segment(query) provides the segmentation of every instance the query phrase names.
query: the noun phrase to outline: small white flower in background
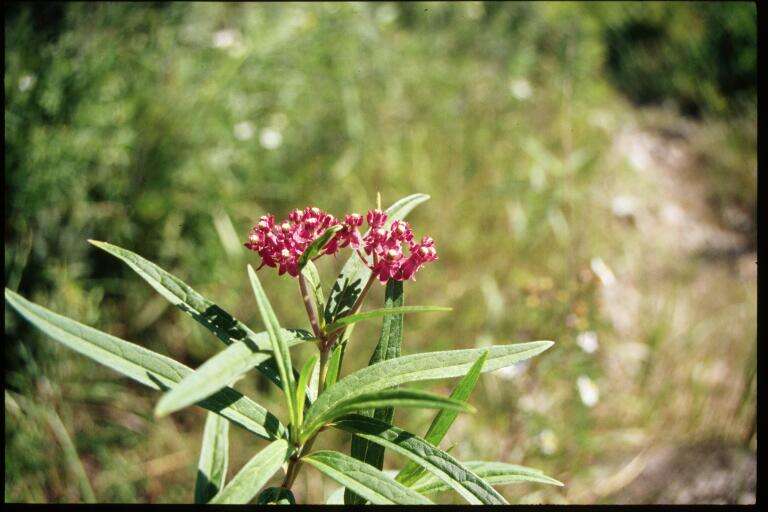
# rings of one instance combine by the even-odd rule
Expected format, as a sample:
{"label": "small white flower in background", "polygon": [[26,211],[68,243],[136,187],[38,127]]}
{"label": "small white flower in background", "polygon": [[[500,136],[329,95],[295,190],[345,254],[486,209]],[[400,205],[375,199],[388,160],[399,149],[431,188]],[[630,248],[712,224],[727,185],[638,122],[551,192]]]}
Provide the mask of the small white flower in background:
{"label": "small white flower in background", "polygon": [[620,195],[612,198],[611,208],[614,215],[620,218],[630,218],[636,216],[637,207],[637,203],[634,197],[624,195]]}
{"label": "small white flower in background", "polygon": [[585,352],[589,354],[593,353],[597,350],[599,345],[598,340],[597,333],[594,331],[588,331],[581,333],[577,336],[576,341],[579,347]]}
{"label": "small white flower in background", "polygon": [[593,407],[599,400],[599,390],[597,386],[589,377],[583,375],[578,377],[577,381],[577,385],[580,397],[583,403],[588,407]]}
{"label": "small white flower in background", "polygon": [[611,270],[600,257],[594,257],[591,261],[590,266],[592,270],[597,276],[600,280],[604,286],[608,287],[614,284],[616,280],[614,275]]}
{"label": "small white flower in background", "polygon": [[528,361],[524,361],[513,365],[501,368],[491,373],[504,380],[511,380],[524,373],[528,366]]}
{"label": "small white flower in background", "polygon": [[245,141],[251,139],[255,133],[255,129],[252,123],[248,121],[242,121],[244,122],[237,123],[234,127],[234,134],[235,138],[241,141]]}
{"label": "small white flower in background", "polygon": [[468,18],[475,20],[483,16],[485,10],[482,2],[476,1],[478,2],[469,2],[465,4],[465,12]]}
{"label": "small white flower in background", "polygon": [[531,85],[527,79],[523,78],[513,79],[510,83],[510,91],[513,96],[517,99],[522,101],[527,99],[531,97],[533,92]]}
{"label": "small white flower in background", "polygon": [[18,87],[21,92],[25,92],[33,87],[36,81],[36,77],[30,74],[26,74],[21,76],[19,80]]}
{"label": "small white flower in background", "polygon": [[263,147],[267,149],[272,150],[277,148],[281,145],[282,141],[282,134],[278,131],[273,128],[266,128],[261,131],[260,136],[260,142]]}
{"label": "small white flower in background", "polygon": [[238,37],[237,31],[230,29],[225,29],[215,32],[213,35],[213,46],[217,48],[228,48],[234,45]]}
{"label": "small white flower in background", "polygon": [[540,451],[546,455],[554,454],[558,447],[558,439],[554,432],[549,429],[544,429],[538,436],[538,440],[540,447]]}

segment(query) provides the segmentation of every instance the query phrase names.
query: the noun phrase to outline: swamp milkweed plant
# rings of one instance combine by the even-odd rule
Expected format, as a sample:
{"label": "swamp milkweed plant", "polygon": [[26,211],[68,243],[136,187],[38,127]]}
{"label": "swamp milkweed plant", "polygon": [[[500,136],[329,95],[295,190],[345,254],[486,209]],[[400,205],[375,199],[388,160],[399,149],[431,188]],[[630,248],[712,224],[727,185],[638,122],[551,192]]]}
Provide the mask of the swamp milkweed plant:
{"label": "swamp milkweed plant", "polygon": [[[159,293],[218,337],[226,347],[194,371],[174,360],[52,312],[6,288],[5,300],[30,322],[60,343],[122,374],[163,393],[154,411],[159,418],[194,404],[208,410],[194,491],[196,503],[227,503],[295,504],[291,488],[301,468],[313,467],[341,485],[327,502],[350,504],[429,504],[431,494],[452,489],[470,504],[503,504],[507,501],[493,486],[523,481],[563,485],[538,470],[501,462],[459,461],[438,446],[459,413],[475,411],[467,401],[481,373],[504,368],[541,353],[554,344],[548,340],[480,348],[401,355],[404,313],[447,311],[445,307],[404,305],[403,282],[414,279],[419,270],[438,259],[434,240],[427,235],[417,240],[404,217],[429,196],[416,194],[401,199],[384,211],[375,208],[365,215],[347,214],[342,221],[314,206],[292,211],[286,220],[278,224],[272,215],[262,216],[250,232],[245,247],[259,254],[260,269],[266,266],[297,280],[311,330],[282,328],[255,271],[249,264],[247,271],[265,331],[257,333],[168,272],[131,251],[103,242],[90,240],[92,244],[125,262]],[[341,367],[356,322],[382,317],[381,334],[368,366],[342,377]],[[251,369],[263,373],[284,395],[285,413],[281,418],[229,386]],[[233,423],[268,442],[227,482],[229,423]],[[393,425],[394,407],[437,409],[437,413],[423,438]],[[352,252],[326,299],[314,261],[346,249]],[[311,450],[318,435],[337,429],[352,434],[350,454],[327,450]],[[462,377],[449,397],[397,386],[408,382]],[[386,287],[384,307],[362,311],[363,300],[376,280]],[[318,352],[296,370],[291,359],[291,347],[306,343],[314,344]],[[385,448],[407,459],[399,472],[382,470]],[[284,474],[279,486],[262,489],[281,469]]]}

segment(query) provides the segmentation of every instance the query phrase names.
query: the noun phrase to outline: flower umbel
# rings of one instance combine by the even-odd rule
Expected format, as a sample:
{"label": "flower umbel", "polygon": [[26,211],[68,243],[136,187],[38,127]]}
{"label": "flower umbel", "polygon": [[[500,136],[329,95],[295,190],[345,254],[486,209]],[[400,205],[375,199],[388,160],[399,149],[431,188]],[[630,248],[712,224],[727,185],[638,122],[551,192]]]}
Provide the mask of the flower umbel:
{"label": "flower umbel", "polygon": [[[425,264],[438,259],[433,239],[425,235],[420,242],[415,242],[413,233],[408,223],[397,219],[387,227],[388,215],[379,209],[369,211],[365,218],[370,228],[363,237],[358,231],[363,222],[363,216],[354,213],[345,215],[343,222],[316,207],[308,207],[303,210],[294,209],[282,223],[276,225],[273,214],[262,216],[257,224],[251,229],[246,247],[259,253],[264,265],[277,268],[280,275],[287,273],[296,278],[299,273],[298,262],[306,248],[332,226],[341,225],[342,229],[327,243],[321,254],[335,254],[340,248],[352,247],[383,284],[390,279],[402,281],[415,278],[416,272]],[[407,248],[407,255],[403,249],[404,244]]]}

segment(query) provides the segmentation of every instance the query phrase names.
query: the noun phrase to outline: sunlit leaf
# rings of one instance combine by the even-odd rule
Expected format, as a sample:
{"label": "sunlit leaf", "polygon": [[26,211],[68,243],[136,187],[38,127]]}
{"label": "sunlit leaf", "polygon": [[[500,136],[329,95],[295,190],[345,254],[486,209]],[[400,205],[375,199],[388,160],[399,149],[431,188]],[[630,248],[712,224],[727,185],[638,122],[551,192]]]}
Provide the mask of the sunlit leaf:
{"label": "sunlit leaf", "polygon": [[[192,372],[191,369],[172,359],[57,314],[22,297],[11,290],[5,289],[5,298],[22,316],[51,337],[68,347],[118,372],[154,389],[163,391],[171,388]],[[223,416],[259,436],[270,439],[284,435],[285,431],[278,419],[262,407],[228,386],[196,404]]]}
{"label": "sunlit leaf", "polygon": [[350,415],[334,421],[331,426],[349,432],[381,445],[414,461],[454,489],[471,504],[507,504],[506,500],[489,484],[447,453],[435,447],[413,434],[375,419],[359,415]]}
{"label": "sunlit leaf", "polygon": [[433,503],[426,498],[399,483],[379,470],[371,466],[339,452],[331,451],[318,451],[303,457],[302,460],[313,466],[340,484],[352,490],[372,503],[381,505],[400,504],[428,504]]}
{"label": "sunlit leaf", "polygon": [[206,417],[206,421],[204,429],[194,494],[196,504],[206,503],[212,498],[223,488],[226,477],[228,462],[228,452],[229,446],[228,442],[229,422],[216,414],[209,412]]}
{"label": "sunlit leaf", "polygon": [[283,439],[274,441],[249,460],[245,465],[222,490],[209,503],[214,504],[248,504],[266,483],[280,468],[287,458],[289,451],[289,444]]}
{"label": "sunlit leaf", "polygon": [[[470,461],[462,463],[468,468],[493,486],[527,482],[539,483],[562,486],[561,482],[545,475],[539,470],[501,462]],[[432,474],[427,474],[410,487],[422,494],[429,494],[449,490],[450,486]]]}

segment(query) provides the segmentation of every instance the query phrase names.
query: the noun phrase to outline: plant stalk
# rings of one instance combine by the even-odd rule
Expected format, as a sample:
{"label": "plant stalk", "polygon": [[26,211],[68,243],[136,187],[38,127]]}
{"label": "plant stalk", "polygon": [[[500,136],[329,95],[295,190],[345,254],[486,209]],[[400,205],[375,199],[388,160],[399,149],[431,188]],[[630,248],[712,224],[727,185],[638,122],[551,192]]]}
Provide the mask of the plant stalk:
{"label": "plant stalk", "polygon": [[302,298],[310,321],[311,326],[316,338],[322,341],[323,337],[320,329],[317,312],[316,312],[312,297],[310,296],[306,280],[303,274],[299,273],[299,284]]}

